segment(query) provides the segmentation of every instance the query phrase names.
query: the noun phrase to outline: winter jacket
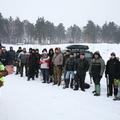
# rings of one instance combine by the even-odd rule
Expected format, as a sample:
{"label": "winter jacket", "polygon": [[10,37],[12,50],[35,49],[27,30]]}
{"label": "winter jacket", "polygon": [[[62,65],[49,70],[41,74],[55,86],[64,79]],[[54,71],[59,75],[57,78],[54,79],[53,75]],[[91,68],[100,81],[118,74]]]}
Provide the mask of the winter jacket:
{"label": "winter jacket", "polygon": [[29,55],[27,52],[23,52],[19,53],[19,56],[18,57],[21,63],[26,64],[27,64]]}
{"label": "winter jacket", "polygon": [[56,66],[60,66],[61,65],[62,67],[63,63],[63,56],[60,52],[59,54],[54,54],[53,59],[52,60],[54,65]]}
{"label": "winter jacket", "polygon": [[70,55],[68,54],[66,55],[64,55],[63,58],[63,67],[65,67],[66,62]]}
{"label": "winter jacket", "polygon": [[49,69],[49,64],[50,60],[49,57],[47,57],[43,58],[45,57],[41,57],[40,62],[40,68],[43,69]]}
{"label": "winter jacket", "polygon": [[84,58],[83,60],[79,58],[78,58],[75,63],[75,71],[77,71],[77,74],[82,75],[86,74],[87,70],[88,72],[89,66],[89,62]]}
{"label": "winter jacket", "polygon": [[1,61],[3,65],[8,65],[12,63],[12,60],[10,55],[7,51],[3,53],[0,55],[0,61]]}
{"label": "winter jacket", "polygon": [[16,60],[15,59],[15,51],[13,50],[9,50],[8,52],[10,56],[12,61]]}
{"label": "winter jacket", "polygon": [[101,76],[102,77],[105,67],[105,63],[103,59],[100,57],[96,59],[94,58],[93,58],[90,64],[89,70],[89,74],[92,76]]}
{"label": "winter jacket", "polygon": [[112,77],[116,79],[120,78],[120,63],[118,59],[115,58],[113,59],[108,60],[106,66],[105,74],[107,77],[107,74]]}
{"label": "winter jacket", "polygon": [[73,58],[68,58],[65,64],[65,70],[68,71],[74,71],[75,61],[76,60],[72,57]]}
{"label": "winter jacket", "polygon": [[29,55],[28,62],[28,66],[31,67],[36,68],[37,62],[37,58],[36,53],[32,53]]}
{"label": "winter jacket", "polygon": [[54,68],[53,67],[53,63],[52,58],[53,60],[54,53],[49,53],[48,55],[50,58],[50,69]]}

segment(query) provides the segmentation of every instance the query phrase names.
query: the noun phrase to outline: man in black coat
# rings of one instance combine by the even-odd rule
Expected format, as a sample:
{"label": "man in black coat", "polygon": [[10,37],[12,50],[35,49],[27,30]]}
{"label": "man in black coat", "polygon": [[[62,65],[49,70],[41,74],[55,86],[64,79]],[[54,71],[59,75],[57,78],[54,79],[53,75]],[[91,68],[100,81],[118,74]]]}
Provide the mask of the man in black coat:
{"label": "man in black coat", "polygon": [[36,54],[36,52],[33,48],[32,51],[29,56],[27,63],[28,63],[28,81],[29,81],[31,77],[33,81],[34,80],[35,72],[36,72],[37,60],[38,60]]}
{"label": "man in black coat", "polygon": [[75,65],[75,72],[74,70],[76,84],[75,87],[76,88],[73,90],[78,90],[79,88],[80,87],[82,91],[85,91],[84,85],[85,81],[86,73],[88,71],[89,67],[89,62],[85,59],[85,55],[82,51],[82,53],[80,53],[80,57],[76,60]]}
{"label": "man in black coat", "polygon": [[111,53],[111,57],[110,58],[107,62],[106,67],[105,76],[106,78],[109,77],[108,81],[109,80],[108,82],[109,84],[108,88],[109,86],[109,92],[108,96],[112,96],[113,92],[113,88],[114,90],[114,96],[118,95],[117,94],[118,89],[115,87],[114,82],[115,79],[120,79],[120,63],[118,59],[116,57],[115,53]]}
{"label": "man in black coat", "polygon": [[13,51],[13,47],[10,47],[10,50],[8,52],[11,59],[11,62],[14,66],[15,60],[15,54],[16,54],[14,50]]}

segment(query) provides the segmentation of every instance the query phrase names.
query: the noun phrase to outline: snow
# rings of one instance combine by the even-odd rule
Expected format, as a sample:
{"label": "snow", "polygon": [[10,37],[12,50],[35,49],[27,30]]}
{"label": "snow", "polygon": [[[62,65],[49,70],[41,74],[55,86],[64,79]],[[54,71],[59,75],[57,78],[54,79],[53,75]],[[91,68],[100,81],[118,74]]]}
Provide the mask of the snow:
{"label": "snow", "polygon": [[[94,88],[94,86],[92,83],[90,89],[89,89],[84,92],[80,91],[74,91],[71,89],[62,89],[62,86],[54,86],[51,84],[43,84],[40,76],[34,80],[29,81],[28,82],[26,77],[21,77],[18,75],[12,74],[14,75],[10,75],[5,78],[5,86],[2,88],[0,88],[0,120],[72,120],[76,119],[81,120],[79,119],[90,120],[119,120],[120,118],[120,108],[119,104],[120,101],[112,101],[113,97],[106,98],[106,82],[104,77],[102,78],[101,83],[101,96],[97,97],[93,96],[92,92]],[[90,50],[94,52],[99,50],[104,60],[106,61],[109,59],[110,53],[114,51],[117,55],[119,58],[120,54],[120,45],[118,44],[84,44],[89,46]],[[46,49],[52,48],[59,47],[63,50],[66,46],[66,44],[62,44],[64,45],[40,45],[42,46],[36,45],[22,45],[22,47],[27,47],[27,51],[30,47],[36,48],[39,48],[40,52],[43,48],[48,48]],[[4,45],[8,50],[10,46],[12,46],[16,49],[19,47],[16,45]],[[88,73],[86,77],[86,82],[90,84],[90,79]]]}

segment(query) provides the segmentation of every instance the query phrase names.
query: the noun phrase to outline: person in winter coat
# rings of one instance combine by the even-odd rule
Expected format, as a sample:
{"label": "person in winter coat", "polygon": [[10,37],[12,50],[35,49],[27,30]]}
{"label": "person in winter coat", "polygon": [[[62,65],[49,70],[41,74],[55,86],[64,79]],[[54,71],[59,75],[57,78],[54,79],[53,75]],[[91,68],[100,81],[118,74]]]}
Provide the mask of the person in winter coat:
{"label": "person in winter coat", "polygon": [[[6,76],[13,73],[14,72],[14,68],[13,65],[7,65],[5,67],[1,61],[0,59],[0,86],[1,88],[4,84],[4,76]],[[2,53],[2,49],[3,47],[0,43],[0,55]]]}
{"label": "person in winter coat", "polygon": [[66,82],[65,79],[66,75],[66,71],[65,66],[67,60],[70,56],[70,50],[67,50],[63,55],[63,69],[64,77],[63,75],[64,79],[63,77],[64,81],[65,82]]}
{"label": "person in winter coat", "polygon": [[28,71],[28,62],[27,64],[28,60],[29,54],[27,53],[26,48],[23,48],[23,51],[20,53],[19,54],[18,59],[19,57],[20,65],[20,74],[22,78],[23,76],[23,72],[25,66],[25,74],[27,77]]}
{"label": "person in winter coat", "polygon": [[2,52],[0,54],[0,60],[2,63],[2,64],[6,66],[7,65],[12,65],[13,64],[12,61],[11,57],[9,53],[6,49],[7,48],[2,48]]}
{"label": "person in winter coat", "polygon": [[49,65],[50,59],[46,51],[42,51],[42,55],[40,59],[40,67],[43,77],[43,83],[49,83]]}
{"label": "person in winter coat", "polygon": [[106,79],[108,77],[109,78],[108,81],[109,86],[108,84],[109,91],[108,96],[112,96],[113,94],[113,88],[114,90],[114,97],[118,96],[117,95],[118,89],[115,84],[115,80],[116,80],[120,79],[120,63],[118,59],[117,60],[116,56],[114,52],[112,54],[111,52],[111,57],[110,58],[107,62],[106,66],[105,75]]}
{"label": "person in winter coat", "polygon": [[105,67],[105,63],[101,56],[100,57],[100,53],[99,52],[95,52],[93,55],[93,58],[90,64],[89,71],[90,76],[94,79],[93,80],[95,87],[95,91],[93,91],[95,97],[96,96],[100,96],[100,81],[103,75],[103,74]]}
{"label": "person in winter coat", "polygon": [[10,50],[8,52],[10,56],[11,60],[11,64],[13,64],[14,66],[15,62],[15,50],[14,52],[13,47],[10,47]]}
{"label": "person in winter coat", "polygon": [[52,60],[53,61],[54,69],[54,84],[53,85],[59,84],[57,85],[60,86],[61,82],[62,70],[63,60],[63,56],[61,52],[60,48],[55,48],[55,53]]}
{"label": "person in winter coat", "polygon": [[69,57],[66,61],[64,68],[66,72],[65,77],[65,86],[62,88],[69,88],[69,85],[70,83],[70,87],[73,88],[73,84],[74,74],[74,70],[75,60],[73,55],[72,52],[69,56]]}
{"label": "person in winter coat", "polygon": [[22,52],[22,48],[20,47],[18,47],[18,49],[16,53],[15,54],[15,61],[16,71],[16,75],[20,73],[20,62],[19,57],[18,57],[21,52]]}
{"label": "person in winter coat", "polygon": [[49,51],[48,55],[50,59],[50,64],[49,68],[50,66],[49,70],[50,74],[49,72],[50,78],[50,82],[53,82],[53,77],[54,73],[53,68],[53,64],[52,60],[54,55],[54,51],[51,47],[51,49],[49,49]]}
{"label": "person in winter coat", "polygon": [[37,49],[35,50],[36,58],[36,64],[35,75],[37,79],[38,77],[40,66],[39,65],[39,61],[41,57],[40,53],[39,55],[39,50]]}
{"label": "person in winter coat", "polygon": [[29,56],[28,61],[28,81],[29,81],[31,77],[33,81],[34,79],[35,74],[37,63],[37,57],[34,49],[33,49]]}
{"label": "person in winter coat", "polygon": [[85,91],[84,85],[85,83],[86,72],[88,71],[89,67],[89,62],[85,59],[85,55],[82,51],[79,56],[81,56],[76,60],[75,65],[75,72],[74,70],[75,75],[75,79],[76,83],[75,88],[74,90],[78,90],[79,88],[80,87],[82,91]]}

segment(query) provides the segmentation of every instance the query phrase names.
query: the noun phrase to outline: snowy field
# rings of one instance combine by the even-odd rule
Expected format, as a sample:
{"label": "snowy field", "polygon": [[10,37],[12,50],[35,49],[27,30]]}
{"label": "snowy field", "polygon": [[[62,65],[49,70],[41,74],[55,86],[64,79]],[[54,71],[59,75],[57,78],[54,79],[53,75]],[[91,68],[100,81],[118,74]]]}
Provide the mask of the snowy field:
{"label": "snowy field", "polygon": [[[93,84],[92,83],[90,89],[89,89],[84,92],[80,91],[74,91],[71,89],[62,89],[62,86],[54,86],[51,84],[43,84],[41,81],[41,77],[40,77],[33,81],[27,81],[27,79],[25,76],[21,78],[19,75],[12,74],[14,75],[10,75],[5,78],[5,85],[4,87],[0,89],[0,120],[120,120],[120,101],[112,101],[113,97],[106,98],[106,82],[104,77],[102,78],[101,83],[101,96],[97,97],[93,96],[92,92],[94,88]],[[89,50],[93,52],[98,51],[100,51],[101,55],[106,62],[109,58],[111,52],[115,52],[118,57],[120,57],[120,45],[118,44],[84,44],[89,46]],[[66,44],[62,45],[41,45],[43,46],[37,45],[22,45],[22,47],[27,47],[27,51],[30,47],[37,48],[41,51],[43,48],[47,48],[47,49],[51,48],[60,47],[63,51],[67,45]],[[15,50],[18,48],[18,45],[4,45],[8,50],[10,46],[13,46]],[[90,79],[88,74],[87,73],[86,82],[90,84]]]}

